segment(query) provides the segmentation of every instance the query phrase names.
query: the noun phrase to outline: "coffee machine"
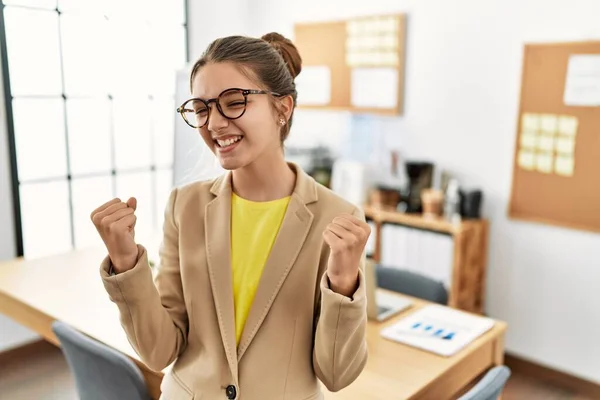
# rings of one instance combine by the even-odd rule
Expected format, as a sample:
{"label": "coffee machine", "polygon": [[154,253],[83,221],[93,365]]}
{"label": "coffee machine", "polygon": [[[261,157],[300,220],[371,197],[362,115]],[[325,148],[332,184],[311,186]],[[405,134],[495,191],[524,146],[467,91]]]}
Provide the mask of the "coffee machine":
{"label": "coffee machine", "polygon": [[405,212],[410,213],[422,213],[422,208],[421,193],[423,189],[429,188],[432,186],[434,170],[434,164],[429,162],[419,161],[407,161],[405,164],[407,174],[409,181],[404,193],[402,193],[402,201],[405,205]]}

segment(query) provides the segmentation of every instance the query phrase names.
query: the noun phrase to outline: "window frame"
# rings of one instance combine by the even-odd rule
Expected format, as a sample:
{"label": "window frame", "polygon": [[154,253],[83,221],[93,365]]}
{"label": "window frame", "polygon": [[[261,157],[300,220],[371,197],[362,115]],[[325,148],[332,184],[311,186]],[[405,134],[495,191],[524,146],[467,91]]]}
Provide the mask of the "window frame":
{"label": "window frame", "polygon": [[[116,187],[117,175],[121,175],[139,172],[149,172],[152,176],[152,201],[156,207],[157,172],[173,169],[173,165],[166,167],[162,165],[158,166],[153,153],[150,168],[133,168],[125,171],[116,169],[115,160],[115,154],[114,126],[111,130],[111,169],[109,173],[100,173],[94,172],[72,176],[70,154],[67,103],[67,98],[79,98],[79,96],[68,97],[66,94],[62,31],[60,21],[61,13],[58,3],[54,9],[23,5],[6,4],[0,0],[0,64],[2,72],[3,97],[6,116],[6,126],[8,141],[9,164],[16,253],[17,258],[25,256],[24,252],[23,221],[21,210],[21,202],[20,189],[22,184],[26,184],[65,181],[68,186],[71,241],[71,249],[76,248],[73,196],[72,185],[74,179],[82,179],[100,176],[108,176],[112,178],[113,194],[116,193]],[[13,105],[14,98],[47,98],[47,96],[13,96],[11,87],[6,26],[5,21],[5,11],[7,7],[54,12],[58,14],[57,36],[58,34],[60,65],[62,84],[62,99],[64,110],[63,121],[65,133],[67,172],[67,177],[53,177],[29,180],[22,182],[19,177]],[[182,25],[185,35],[185,63],[190,62],[189,0],[183,0],[184,18]],[[108,96],[111,109],[110,116],[112,125],[114,125],[114,106],[112,92]],[[151,129],[149,133],[150,141],[154,141],[154,134]],[[154,100],[152,94],[149,99]]]}

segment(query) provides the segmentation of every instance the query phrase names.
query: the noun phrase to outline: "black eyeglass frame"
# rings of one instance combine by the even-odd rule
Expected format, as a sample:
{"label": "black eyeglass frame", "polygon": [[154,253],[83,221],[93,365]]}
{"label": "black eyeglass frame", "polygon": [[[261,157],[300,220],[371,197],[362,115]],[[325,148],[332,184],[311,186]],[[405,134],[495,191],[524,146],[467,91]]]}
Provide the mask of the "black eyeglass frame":
{"label": "black eyeglass frame", "polygon": [[[215,103],[218,111],[223,117],[229,120],[234,120],[243,116],[247,109],[247,96],[251,94],[269,94],[276,97],[282,97],[279,93],[269,91],[252,89],[230,88],[221,92],[218,97],[206,100],[199,98],[191,98],[187,100],[180,106],[176,110],[181,116],[187,125],[195,129],[200,129],[208,124],[210,117],[210,104]],[[222,110],[219,100],[224,94],[232,91],[239,91],[244,97],[244,109],[240,115],[236,117],[228,117]],[[185,116],[185,111],[195,111],[192,109],[186,109],[187,104],[194,101],[200,101],[206,106],[208,114],[205,123],[200,126],[195,126],[190,123]]]}

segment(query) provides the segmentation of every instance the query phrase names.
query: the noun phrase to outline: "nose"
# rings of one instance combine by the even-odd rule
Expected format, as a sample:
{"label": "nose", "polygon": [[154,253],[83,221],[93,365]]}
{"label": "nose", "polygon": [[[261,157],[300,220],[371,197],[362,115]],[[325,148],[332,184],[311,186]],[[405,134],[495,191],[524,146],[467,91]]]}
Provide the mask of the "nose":
{"label": "nose", "polygon": [[222,115],[217,108],[215,104],[211,104],[209,107],[209,111],[208,122],[207,126],[209,131],[214,132],[218,131],[228,126],[229,120]]}

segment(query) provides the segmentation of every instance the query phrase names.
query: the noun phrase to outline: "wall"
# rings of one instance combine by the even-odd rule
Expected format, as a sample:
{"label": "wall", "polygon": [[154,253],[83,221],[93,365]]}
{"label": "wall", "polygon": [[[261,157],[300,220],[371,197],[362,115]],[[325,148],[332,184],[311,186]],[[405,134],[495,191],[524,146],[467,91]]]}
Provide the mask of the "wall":
{"label": "wall", "polygon": [[[248,28],[250,23],[248,15],[249,11],[248,0],[226,0],[224,1],[217,1],[208,3],[200,1],[188,1],[188,22],[189,52],[190,60],[193,61],[200,56],[211,41],[222,36],[238,34],[248,34]],[[254,0],[252,2],[254,7]]]}
{"label": "wall", "polygon": [[[406,106],[405,116],[396,119],[382,139],[390,146],[399,147],[407,157],[434,160],[438,165],[455,173],[470,185],[481,187],[486,194],[484,212],[491,221],[486,310],[489,315],[509,322],[506,346],[509,352],[581,377],[600,382],[600,348],[597,344],[600,331],[598,284],[600,280],[600,235],[516,221],[507,218],[507,207],[510,194],[512,160],[520,85],[522,47],[525,42],[600,39],[600,3],[595,0],[560,1],[554,0],[497,0],[484,2],[477,0],[374,0],[363,2],[304,0],[291,3],[272,0],[253,0],[250,7],[239,7],[240,13],[228,2],[225,16],[222,4],[216,14],[198,8],[190,16],[190,25],[196,33],[203,32],[202,38],[192,38],[191,45],[193,50],[216,35],[245,32],[257,36],[273,30],[292,37],[294,23],[405,11],[409,15],[408,32]],[[341,115],[322,113],[313,125],[313,141],[322,134],[322,123],[326,123],[330,140],[344,141],[345,127]],[[311,129],[303,129],[303,141],[307,141]],[[308,124],[297,120],[299,127]]]}
{"label": "wall", "polygon": [[[8,140],[6,125],[6,118],[3,89],[0,82],[0,261],[15,257],[16,251],[12,198],[12,194]],[[0,352],[20,345],[37,338],[36,334],[0,314]]]}

